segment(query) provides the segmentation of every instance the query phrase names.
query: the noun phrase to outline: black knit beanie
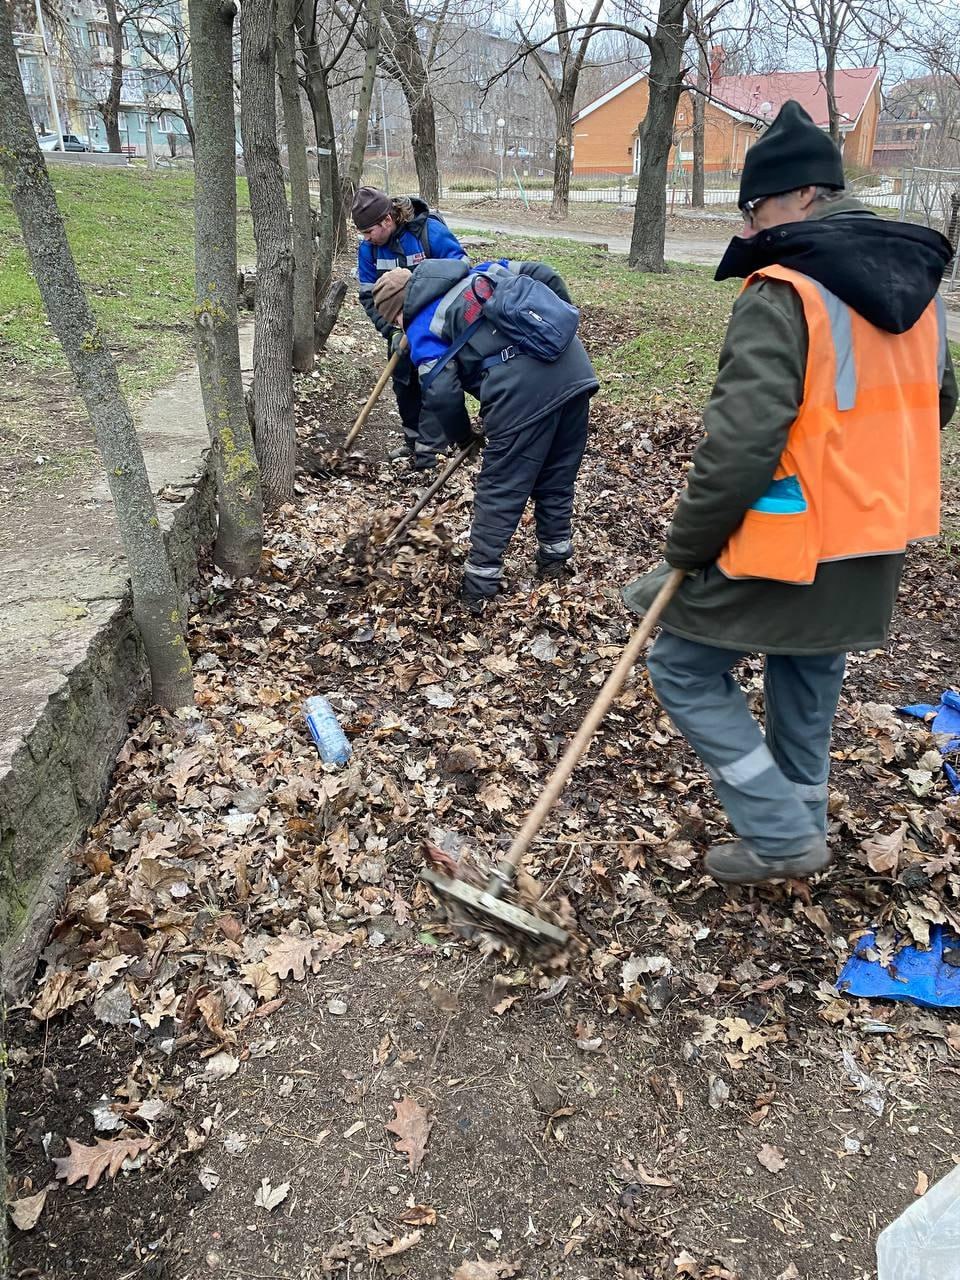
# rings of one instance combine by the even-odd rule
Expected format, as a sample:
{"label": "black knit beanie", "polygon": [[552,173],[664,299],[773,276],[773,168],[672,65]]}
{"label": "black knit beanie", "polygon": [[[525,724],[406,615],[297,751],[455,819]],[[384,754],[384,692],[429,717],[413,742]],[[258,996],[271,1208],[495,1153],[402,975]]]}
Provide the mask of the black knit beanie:
{"label": "black knit beanie", "polygon": [[363,232],[378,224],[392,209],[392,200],[382,190],[362,185],[358,190],[352,205],[351,214],[356,227]]}
{"label": "black knit beanie", "polygon": [[739,205],[758,198],[780,194],[813,185],[839,189],[845,186],[841,153],[829,135],[816,126],[806,111],[795,100],[787,100],[766,132],[746,153],[738,201]]}

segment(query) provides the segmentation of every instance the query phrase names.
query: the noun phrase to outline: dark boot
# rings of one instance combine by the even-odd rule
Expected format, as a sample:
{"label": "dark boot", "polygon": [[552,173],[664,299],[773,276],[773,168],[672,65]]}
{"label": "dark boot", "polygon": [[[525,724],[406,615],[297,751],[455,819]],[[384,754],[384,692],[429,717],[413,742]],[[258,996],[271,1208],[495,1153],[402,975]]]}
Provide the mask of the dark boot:
{"label": "dark boot", "polygon": [[577,571],[571,558],[561,559],[543,560],[538,555],[536,565],[536,576],[539,581],[561,581],[573,577]]}

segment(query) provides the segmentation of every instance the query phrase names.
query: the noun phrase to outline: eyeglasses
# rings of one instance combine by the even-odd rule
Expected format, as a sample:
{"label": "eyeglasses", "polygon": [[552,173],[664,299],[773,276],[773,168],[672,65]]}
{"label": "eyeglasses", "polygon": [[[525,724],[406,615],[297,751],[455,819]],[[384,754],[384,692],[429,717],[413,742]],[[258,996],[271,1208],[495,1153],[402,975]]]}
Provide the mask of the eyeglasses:
{"label": "eyeglasses", "polygon": [[772,197],[764,196],[743,202],[739,207],[744,219],[752,225],[754,224],[755,216],[762,205]]}

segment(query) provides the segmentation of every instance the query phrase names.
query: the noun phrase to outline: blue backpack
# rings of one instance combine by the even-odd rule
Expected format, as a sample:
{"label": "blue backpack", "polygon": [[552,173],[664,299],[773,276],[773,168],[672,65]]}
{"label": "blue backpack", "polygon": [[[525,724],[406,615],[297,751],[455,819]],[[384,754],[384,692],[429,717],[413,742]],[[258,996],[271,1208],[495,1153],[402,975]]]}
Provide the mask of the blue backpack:
{"label": "blue backpack", "polygon": [[[494,275],[479,271],[474,278],[473,291],[481,305],[481,316],[467,327],[445,353],[421,379],[421,387],[425,390],[448,362],[462,349],[483,322],[487,321],[506,341],[504,349],[482,361],[482,368],[486,370],[523,354],[547,363],[555,362],[569,346],[577,332],[580,314],[577,308],[563,301],[547,285],[531,276],[514,274],[503,268]],[[482,279],[491,291],[484,297],[476,286]]]}

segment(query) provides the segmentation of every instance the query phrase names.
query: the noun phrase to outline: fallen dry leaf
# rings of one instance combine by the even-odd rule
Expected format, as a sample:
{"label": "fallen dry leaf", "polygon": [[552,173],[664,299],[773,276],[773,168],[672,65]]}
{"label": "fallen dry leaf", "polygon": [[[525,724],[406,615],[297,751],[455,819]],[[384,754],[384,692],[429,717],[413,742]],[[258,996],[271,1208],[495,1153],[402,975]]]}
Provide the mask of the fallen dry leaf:
{"label": "fallen dry leaf", "polygon": [[417,1230],[400,1237],[396,1238],[385,1244],[368,1244],[368,1251],[371,1258],[378,1261],[404,1253],[419,1244],[422,1239],[423,1231]]}
{"label": "fallen dry leaf", "polygon": [[867,864],[875,873],[894,875],[898,867],[907,828],[906,823],[901,823],[894,831],[884,836],[876,835],[863,840],[860,847],[866,858]]}
{"label": "fallen dry leaf", "polygon": [[9,1204],[10,1217],[17,1229],[25,1232],[33,1229],[36,1225],[44,1206],[50,1188],[48,1187],[33,1195],[23,1197]]}
{"label": "fallen dry leaf", "polygon": [[262,963],[268,972],[283,980],[291,974],[296,981],[303,981],[308,967],[313,968],[315,955],[318,947],[317,940],[309,936],[284,933],[269,949]]}
{"label": "fallen dry leaf", "polygon": [[929,1177],[923,1170],[918,1170],[917,1179],[913,1194],[918,1197],[925,1195],[929,1187]]}
{"label": "fallen dry leaf", "polygon": [[287,1182],[282,1183],[275,1187],[272,1186],[268,1178],[264,1177],[261,1182],[255,1195],[255,1205],[271,1212],[279,1206],[287,1197],[291,1188],[291,1184]]}
{"label": "fallen dry leaf", "polygon": [[88,992],[79,975],[68,970],[62,970],[54,973],[45,981],[39,996],[31,1011],[35,1018],[42,1021],[55,1017],[83,999]]}
{"label": "fallen dry leaf", "polygon": [[412,1097],[406,1096],[399,1102],[394,1102],[395,1118],[384,1126],[388,1131],[396,1135],[395,1150],[407,1155],[411,1172],[416,1173],[424,1158],[426,1151],[426,1146],[433,1123],[428,1114]]}
{"label": "fallen dry leaf", "polygon": [[763,1144],[757,1153],[756,1159],[764,1168],[773,1173],[779,1173],[785,1168],[786,1162],[782,1149],[768,1144]]}
{"label": "fallen dry leaf", "polygon": [[133,1160],[150,1149],[153,1143],[151,1138],[123,1138],[112,1140],[98,1138],[94,1147],[86,1146],[68,1138],[69,1156],[54,1159],[55,1177],[64,1179],[69,1186],[85,1177],[87,1190],[93,1189],[105,1172],[113,1179],[128,1160]]}
{"label": "fallen dry leaf", "polygon": [[473,1261],[465,1261],[454,1270],[451,1280],[508,1280],[512,1277],[516,1276],[519,1270],[519,1265],[505,1260],[487,1261],[479,1258]]}
{"label": "fallen dry leaf", "polygon": [[740,1043],[744,1051],[748,1053],[756,1049],[764,1048],[768,1043],[769,1037],[761,1030],[755,1030],[743,1017],[729,1017],[721,1020],[721,1024],[726,1028],[726,1038],[733,1043]]}
{"label": "fallen dry leaf", "polygon": [[437,1221],[437,1210],[432,1206],[420,1204],[416,1204],[406,1208],[400,1216],[400,1220],[406,1225],[418,1227],[431,1226],[435,1225]]}

